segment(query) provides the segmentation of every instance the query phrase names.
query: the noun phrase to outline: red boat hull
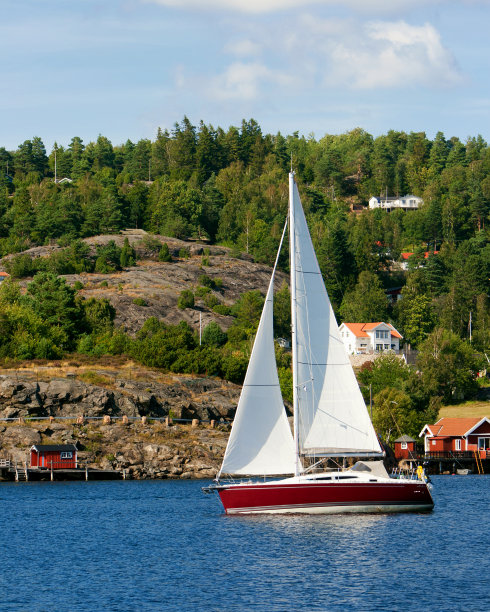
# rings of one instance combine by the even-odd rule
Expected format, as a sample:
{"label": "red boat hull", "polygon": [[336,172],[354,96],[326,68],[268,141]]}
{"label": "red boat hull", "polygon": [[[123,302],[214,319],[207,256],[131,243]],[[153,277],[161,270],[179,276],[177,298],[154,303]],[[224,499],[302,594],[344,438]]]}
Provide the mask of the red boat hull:
{"label": "red boat hull", "polygon": [[361,512],[375,513],[385,512],[427,511],[432,509],[434,504],[428,486],[420,481],[397,481],[391,482],[361,482],[339,483],[331,482],[281,483],[277,481],[268,483],[251,483],[240,485],[219,486],[218,491],[222,503],[227,514],[263,513],[306,513],[311,514]]}

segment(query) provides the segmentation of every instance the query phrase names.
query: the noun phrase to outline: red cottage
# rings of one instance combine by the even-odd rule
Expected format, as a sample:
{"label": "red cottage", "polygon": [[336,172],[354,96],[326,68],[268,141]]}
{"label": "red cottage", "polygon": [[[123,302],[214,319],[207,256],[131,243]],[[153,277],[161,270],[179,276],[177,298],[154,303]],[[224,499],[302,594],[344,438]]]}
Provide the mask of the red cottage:
{"label": "red cottage", "polygon": [[488,417],[479,418],[441,418],[435,425],[425,425],[419,436],[425,436],[425,453],[447,453],[457,451],[474,451],[479,450],[482,457],[490,456],[490,421]]}
{"label": "red cottage", "polygon": [[72,444],[62,445],[38,445],[31,446],[30,453],[30,467],[34,468],[63,469],[77,469],[77,450],[76,446]]}
{"label": "red cottage", "polygon": [[416,459],[416,441],[408,435],[404,435],[395,440],[394,447],[394,452],[396,460],[399,461],[405,459]]}

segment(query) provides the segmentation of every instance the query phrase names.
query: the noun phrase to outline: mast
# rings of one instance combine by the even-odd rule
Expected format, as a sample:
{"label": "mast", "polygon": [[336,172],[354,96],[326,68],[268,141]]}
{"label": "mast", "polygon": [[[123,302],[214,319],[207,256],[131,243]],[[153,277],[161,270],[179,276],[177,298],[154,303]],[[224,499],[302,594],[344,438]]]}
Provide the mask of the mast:
{"label": "mast", "polygon": [[291,171],[289,175],[289,198],[290,236],[290,260],[291,292],[292,356],[293,380],[293,432],[295,451],[295,476],[299,476],[300,472],[299,443],[299,428],[298,393],[297,350],[297,335],[296,312],[296,278],[295,243],[295,227],[293,207],[294,187],[294,172]]}

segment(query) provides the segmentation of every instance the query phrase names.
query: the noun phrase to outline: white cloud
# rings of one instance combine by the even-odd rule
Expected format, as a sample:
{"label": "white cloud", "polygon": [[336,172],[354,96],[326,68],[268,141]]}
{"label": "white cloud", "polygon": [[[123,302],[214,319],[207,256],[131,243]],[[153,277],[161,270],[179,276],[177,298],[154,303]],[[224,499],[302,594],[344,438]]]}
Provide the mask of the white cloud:
{"label": "white cloud", "polygon": [[363,32],[360,42],[353,40],[347,41],[339,40],[332,50],[331,56],[333,69],[330,74],[336,82],[341,81],[349,82],[353,88],[369,89],[380,87],[440,86],[454,85],[461,82],[462,78],[452,54],[442,45],[439,34],[432,25],[412,26],[402,21],[394,22],[378,22],[366,23],[362,28]]}
{"label": "white cloud", "polygon": [[262,49],[262,45],[256,42],[249,39],[241,39],[229,43],[225,45],[224,51],[226,52],[240,57],[255,56],[259,55]]}
{"label": "white cloud", "polygon": [[224,73],[213,78],[208,89],[208,93],[209,97],[219,100],[253,100],[259,97],[261,85],[265,82],[280,85],[285,85],[289,82],[289,78],[285,74],[271,70],[263,64],[259,62],[250,63],[236,62],[227,67]]}

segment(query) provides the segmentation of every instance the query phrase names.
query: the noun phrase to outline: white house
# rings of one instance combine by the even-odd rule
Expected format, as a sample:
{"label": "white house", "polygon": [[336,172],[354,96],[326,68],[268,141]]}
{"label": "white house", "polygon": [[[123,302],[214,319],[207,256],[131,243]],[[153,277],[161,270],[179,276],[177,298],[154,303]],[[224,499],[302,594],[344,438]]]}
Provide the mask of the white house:
{"label": "white house", "polygon": [[377,352],[381,352],[391,350],[398,353],[399,349],[399,343],[402,338],[401,334],[390,324],[382,322],[366,323],[349,323],[345,322],[340,325],[339,330],[341,338],[347,350],[348,354],[359,354]]}
{"label": "white house", "polygon": [[417,209],[423,202],[422,198],[410,194],[402,197],[387,197],[383,196],[377,197],[374,196],[369,199],[369,209],[381,208],[389,212],[395,208],[400,208],[406,210]]}

